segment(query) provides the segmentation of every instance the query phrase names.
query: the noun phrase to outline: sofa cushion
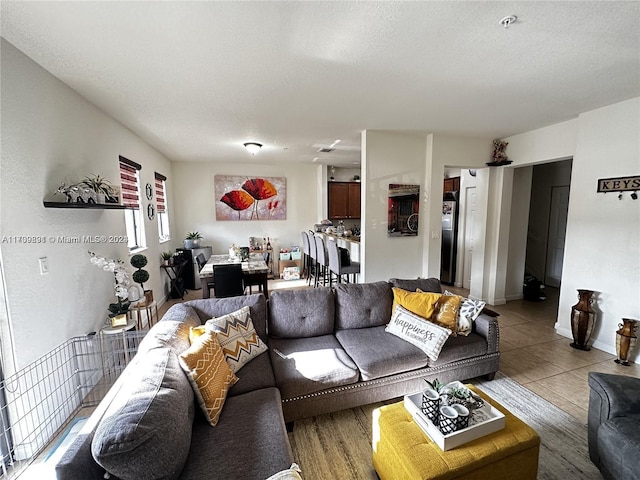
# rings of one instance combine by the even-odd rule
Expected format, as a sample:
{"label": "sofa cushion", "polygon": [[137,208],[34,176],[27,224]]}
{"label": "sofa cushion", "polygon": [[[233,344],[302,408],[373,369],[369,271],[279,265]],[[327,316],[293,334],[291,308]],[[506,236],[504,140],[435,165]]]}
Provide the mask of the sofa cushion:
{"label": "sofa cushion", "polygon": [[174,353],[178,355],[190,346],[189,339],[189,333],[190,327],[201,325],[200,319],[195,311],[190,307],[183,304],[176,304],[169,308],[160,321],[149,330],[149,332],[140,343],[138,349],[138,353],[143,353],[154,348],[165,347],[171,348]]}
{"label": "sofa cushion", "polygon": [[[333,335],[325,335],[316,337],[284,339],[270,339],[270,354],[277,385],[285,399],[317,392],[328,388],[355,383],[359,378],[359,372],[356,365]],[[277,354],[274,349],[278,350],[282,355]]]}
{"label": "sofa cushion", "polygon": [[403,279],[393,278],[389,280],[392,286],[411,291],[417,291],[418,288],[424,292],[442,293],[441,286],[439,279],[431,277],[433,278]]}
{"label": "sofa cushion", "polygon": [[220,345],[214,332],[206,331],[197,337],[191,347],[180,355],[180,363],[189,378],[199,405],[207,417],[208,421],[212,426],[216,425],[226,399],[228,391],[238,380],[226,362]]}
{"label": "sofa cushion", "polygon": [[437,360],[441,350],[452,331],[428,321],[418,316],[398,305],[385,331],[397,336],[422,350],[432,361]]}
{"label": "sofa cushion", "polygon": [[226,298],[215,298],[192,300],[184,303],[183,305],[187,305],[193,308],[203,324],[209,319],[222,316],[238,310],[244,306],[250,307],[250,315],[256,331],[262,340],[266,342],[267,338],[266,328],[267,314],[267,304],[264,296],[261,294],[246,295]]}
{"label": "sofa cushion", "polygon": [[123,374],[128,376],[120,391],[106,411],[96,430],[91,447],[93,457],[108,473],[123,480],[156,479],[174,479],[179,477],[189,452],[194,414],[193,392],[188,380],[181,368],[177,356],[168,348],[157,348],[136,356]]}
{"label": "sofa cushion", "polygon": [[228,480],[232,479],[263,480],[274,474],[287,468],[292,464],[293,460],[282,413],[280,393],[276,388],[267,388],[228,398],[216,428],[211,428],[201,417],[199,412],[193,427],[191,450],[183,471],[180,480]]}
{"label": "sofa cushion", "polygon": [[435,367],[456,361],[467,359],[482,355],[488,354],[487,340],[483,337],[475,333],[473,333],[468,336],[452,336],[448,338],[437,360],[430,362],[430,366]]}
{"label": "sofa cushion", "polygon": [[245,306],[239,310],[220,317],[212,318],[206,322],[205,327],[215,332],[217,338],[222,348],[225,358],[231,369],[235,373],[254,358],[267,351],[267,347],[257,334],[251,319],[249,307]]}
{"label": "sofa cushion", "polygon": [[377,282],[361,284],[335,284],[336,322],[336,329],[364,328],[385,325],[390,320],[393,297],[390,284],[386,282]]}
{"label": "sofa cushion", "polygon": [[420,368],[426,367],[429,359],[423,351],[407,342],[385,331],[385,326],[344,330],[336,331],[336,337],[346,352],[353,360],[360,371],[362,380],[366,381]]}
{"label": "sofa cushion", "polygon": [[640,414],[627,414],[627,416],[613,418],[601,424],[598,430],[597,444],[601,463],[610,475],[617,480],[630,480],[640,478],[640,463],[637,459],[640,455]]}
{"label": "sofa cushion", "polygon": [[332,289],[328,288],[314,288],[316,289],[275,291],[270,294],[268,327],[269,337],[288,338],[303,338],[320,336],[332,334],[334,330],[335,304]]}
{"label": "sofa cushion", "polygon": [[276,383],[268,352],[264,352],[256,357],[250,362],[245,365],[240,371],[236,372],[238,380],[228,392],[228,396],[232,396],[264,388],[275,387]]}

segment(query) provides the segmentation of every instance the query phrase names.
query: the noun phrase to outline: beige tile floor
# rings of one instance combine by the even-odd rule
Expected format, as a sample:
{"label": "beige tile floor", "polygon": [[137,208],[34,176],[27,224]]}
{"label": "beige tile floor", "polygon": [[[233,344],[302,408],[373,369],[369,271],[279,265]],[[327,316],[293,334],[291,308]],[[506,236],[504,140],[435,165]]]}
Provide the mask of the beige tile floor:
{"label": "beige tile floor", "polygon": [[512,301],[500,306],[492,306],[491,309],[499,313],[501,358],[500,363],[500,371],[586,424],[587,418],[589,390],[588,383],[588,372],[593,371],[626,375],[640,378],[640,365],[636,364],[626,367],[613,362],[616,356],[594,348],[589,351],[583,351],[572,348],[570,344],[572,340],[555,333],[554,326],[558,318],[563,312],[558,313],[558,289],[547,287],[545,291],[547,299],[540,302],[533,302],[522,300]]}
{"label": "beige tile floor", "polygon": [[[499,313],[501,358],[500,363],[500,371],[586,424],[587,417],[589,390],[587,378],[590,371],[606,372],[632,376],[640,378],[640,364],[633,364],[627,367],[614,363],[615,355],[593,348],[589,351],[582,351],[570,347],[571,340],[555,333],[554,328],[558,314],[558,289],[547,287],[545,291],[547,299],[540,302],[533,302],[522,300],[511,301],[503,305],[489,307]],[[306,280],[294,281],[271,280],[269,284],[270,291],[279,289],[306,288]],[[160,309],[160,317],[172,305],[183,300],[168,300]],[[185,296],[185,300],[201,298],[201,291],[191,291]],[[463,294],[469,294],[466,290],[446,287],[450,290]]]}

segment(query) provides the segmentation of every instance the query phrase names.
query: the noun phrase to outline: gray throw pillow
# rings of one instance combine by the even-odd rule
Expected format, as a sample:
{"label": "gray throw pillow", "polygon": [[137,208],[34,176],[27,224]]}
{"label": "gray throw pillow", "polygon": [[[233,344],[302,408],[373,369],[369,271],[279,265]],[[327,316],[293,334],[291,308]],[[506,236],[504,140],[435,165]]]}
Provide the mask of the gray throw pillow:
{"label": "gray throw pillow", "polygon": [[190,448],[192,427],[194,416],[194,398],[192,388],[179,363],[177,356],[168,348],[156,348],[137,356],[122,374],[128,376],[124,385],[103,416],[96,430],[91,447],[93,457],[109,474],[123,480],[168,480],[177,479],[182,471]]}

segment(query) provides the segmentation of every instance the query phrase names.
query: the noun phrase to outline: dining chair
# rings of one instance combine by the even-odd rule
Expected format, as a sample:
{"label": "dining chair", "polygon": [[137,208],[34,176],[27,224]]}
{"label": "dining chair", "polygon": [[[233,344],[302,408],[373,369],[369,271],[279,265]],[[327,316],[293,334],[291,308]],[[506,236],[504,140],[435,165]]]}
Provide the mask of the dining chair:
{"label": "dining chair", "polygon": [[314,287],[317,287],[321,280],[323,286],[326,286],[327,281],[327,277],[328,265],[329,265],[324,238],[320,236],[314,236],[315,243],[316,247],[316,259],[315,278]]}
{"label": "dining chair", "polygon": [[240,296],[244,294],[244,288],[242,268],[241,264],[224,265],[216,266],[213,271],[215,298],[222,298],[236,296]]}
{"label": "dining chair", "polygon": [[[329,239],[326,243],[329,260],[329,267],[330,271],[329,276],[329,284],[332,285],[332,274],[335,274],[338,283],[342,283],[342,277],[346,276],[347,284],[349,281],[349,275],[353,275],[353,284],[356,280],[356,274],[360,274],[360,263],[351,261],[349,265],[344,262],[341,251],[341,247],[339,247],[335,241]],[[348,255],[348,250],[344,249]]]}
{"label": "dining chair", "polygon": [[[198,271],[202,270],[207,261],[206,256],[202,253],[201,253],[196,256],[196,262],[198,267]],[[210,289],[214,289],[215,291],[215,284],[214,280],[211,277],[207,279],[207,287]],[[206,280],[201,278],[201,282],[204,281]]]}
{"label": "dining chair", "polygon": [[245,294],[248,288],[248,294],[252,294],[252,287],[257,286],[259,292],[263,292],[263,286],[266,278],[269,272],[262,272],[260,273],[243,273],[243,281],[245,292]]}

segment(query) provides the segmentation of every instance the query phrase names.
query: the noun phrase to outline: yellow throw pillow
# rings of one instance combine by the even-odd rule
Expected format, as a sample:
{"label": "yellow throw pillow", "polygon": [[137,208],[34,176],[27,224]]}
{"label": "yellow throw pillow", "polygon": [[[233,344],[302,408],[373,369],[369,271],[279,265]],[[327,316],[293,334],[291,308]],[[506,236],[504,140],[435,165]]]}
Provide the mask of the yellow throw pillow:
{"label": "yellow throw pillow", "polygon": [[198,338],[206,332],[206,327],[203,325],[195,327],[190,327],[189,335],[189,339],[191,346],[195,343]]}
{"label": "yellow throw pillow", "polygon": [[455,336],[457,332],[457,323],[458,313],[462,297],[455,295],[451,296],[447,295],[443,295],[437,300],[436,310],[436,314],[433,320],[436,323],[451,330]]}
{"label": "yellow throw pillow", "polygon": [[412,292],[395,287],[393,287],[394,301],[392,309],[393,313],[397,305],[400,305],[409,311],[425,319],[430,319],[436,312],[436,308],[438,300],[442,295],[437,293],[423,292],[419,290],[416,292]]}
{"label": "yellow throw pillow", "polygon": [[220,345],[214,332],[206,331],[196,339],[192,346],[180,355],[180,362],[183,369],[187,374],[199,404],[211,425],[216,426],[229,389],[239,380],[232,371],[226,361]]}

